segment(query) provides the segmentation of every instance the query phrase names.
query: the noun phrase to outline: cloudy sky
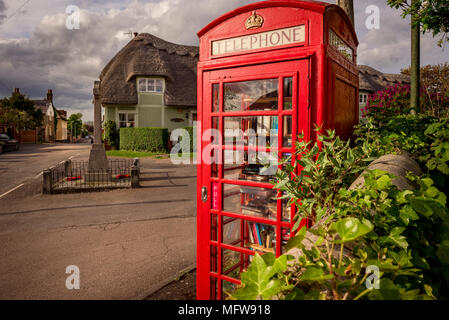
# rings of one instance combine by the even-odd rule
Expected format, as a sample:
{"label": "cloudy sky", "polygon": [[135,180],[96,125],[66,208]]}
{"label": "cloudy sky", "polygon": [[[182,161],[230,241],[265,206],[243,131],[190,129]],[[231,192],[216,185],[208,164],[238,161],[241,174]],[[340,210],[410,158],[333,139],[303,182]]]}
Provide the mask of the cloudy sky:
{"label": "cloudy sky", "polygon": [[[109,60],[131,39],[127,32],[149,32],[169,41],[182,44],[198,45],[196,33],[213,19],[237,7],[256,1],[244,0],[0,0],[0,97],[9,96],[14,87],[19,87],[22,92],[33,98],[43,98],[50,87],[54,90],[56,108],[66,109],[70,113],[83,112],[85,121],[93,119],[92,92],[93,83]],[[385,0],[355,0],[356,27],[360,43],[358,52],[359,64],[367,64],[384,72],[396,73],[410,64],[410,30],[409,21],[402,19],[398,11],[388,8]],[[437,39],[433,39],[431,35],[424,35],[422,41],[422,64],[431,64],[449,62],[449,48],[442,49],[437,47]],[[70,5],[77,5],[81,11],[80,30],[67,30],[66,25],[66,8]],[[368,16],[366,8],[371,5],[376,5],[380,10],[380,30],[368,30],[365,23]]]}

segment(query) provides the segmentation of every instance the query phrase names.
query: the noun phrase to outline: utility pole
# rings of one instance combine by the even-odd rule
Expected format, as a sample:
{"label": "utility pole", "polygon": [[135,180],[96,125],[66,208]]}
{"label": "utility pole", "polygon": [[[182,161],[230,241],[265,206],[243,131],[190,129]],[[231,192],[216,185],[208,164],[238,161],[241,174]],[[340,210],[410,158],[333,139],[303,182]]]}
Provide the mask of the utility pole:
{"label": "utility pole", "polygon": [[336,4],[342,8],[348,15],[351,21],[353,26],[355,27],[354,14],[354,7],[353,0],[336,0]]}
{"label": "utility pole", "polygon": [[[410,93],[411,95],[410,99],[412,114],[422,111],[420,109],[420,24],[414,16],[415,12],[412,12],[411,18],[412,16],[411,37],[411,89]],[[412,6],[417,4],[417,0],[412,0]]]}

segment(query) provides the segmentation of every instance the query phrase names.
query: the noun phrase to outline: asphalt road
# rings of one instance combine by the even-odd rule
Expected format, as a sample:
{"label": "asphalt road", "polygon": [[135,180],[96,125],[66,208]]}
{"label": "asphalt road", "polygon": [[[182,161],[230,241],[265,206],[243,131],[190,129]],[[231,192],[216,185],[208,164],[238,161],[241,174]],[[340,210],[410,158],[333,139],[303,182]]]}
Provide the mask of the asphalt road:
{"label": "asphalt road", "polygon": [[61,144],[52,145],[48,144],[36,145],[21,145],[21,149],[18,151],[5,152],[0,155],[0,197],[7,192],[27,181],[34,178],[40,174],[44,169],[52,166],[71,157],[74,159],[87,159],[91,148],[91,144]]}
{"label": "asphalt road", "polygon": [[[0,199],[0,299],[143,299],[196,264],[196,170],[194,166],[174,166],[167,160],[142,159],[142,188],[138,189],[93,193],[50,195],[36,195],[21,199]],[[80,290],[70,290],[66,289],[66,267],[76,265],[80,272]],[[76,146],[81,149],[64,149],[65,154],[51,156],[53,162],[74,154],[86,152],[85,146]],[[4,174],[0,172],[0,180]]]}

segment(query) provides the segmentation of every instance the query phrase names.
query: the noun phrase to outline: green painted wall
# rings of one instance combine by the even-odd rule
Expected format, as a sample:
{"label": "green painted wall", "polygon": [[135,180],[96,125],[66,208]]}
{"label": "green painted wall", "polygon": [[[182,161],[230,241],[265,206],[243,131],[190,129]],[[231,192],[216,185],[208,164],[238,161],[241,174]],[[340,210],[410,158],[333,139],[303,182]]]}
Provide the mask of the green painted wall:
{"label": "green painted wall", "polygon": [[[185,127],[189,125],[189,119],[185,117],[188,112],[189,114],[189,109],[185,108],[167,107],[165,107],[165,127],[168,128],[169,132],[173,131],[175,129]],[[183,122],[172,121],[176,119],[177,120],[183,120]]]}
{"label": "green painted wall", "polygon": [[104,120],[105,122],[110,121],[116,121],[116,107],[114,106],[105,106],[105,113]]}
{"label": "green painted wall", "polygon": [[196,108],[178,107],[173,107],[165,106],[164,103],[163,94],[153,93],[138,93],[138,98],[139,104],[135,105],[104,105],[105,111],[104,121],[114,120],[119,125],[118,120],[119,122],[118,114],[122,112],[135,112],[137,116],[136,121],[137,127],[155,127],[166,128],[170,131],[179,128],[185,127],[190,125],[191,111],[196,111]]}
{"label": "green painted wall", "polygon": [[163,127],[162,120],[162,107],[152,106],[140,106],[137,108],[138,112],[138,127],[157,127],[161,128]]}
{"label": "green painted wall", "polygon": [[139,105],[157,105],[161,106],[164,104],[163,99],[163,95],[159,94],[143,93],[139,93]]}

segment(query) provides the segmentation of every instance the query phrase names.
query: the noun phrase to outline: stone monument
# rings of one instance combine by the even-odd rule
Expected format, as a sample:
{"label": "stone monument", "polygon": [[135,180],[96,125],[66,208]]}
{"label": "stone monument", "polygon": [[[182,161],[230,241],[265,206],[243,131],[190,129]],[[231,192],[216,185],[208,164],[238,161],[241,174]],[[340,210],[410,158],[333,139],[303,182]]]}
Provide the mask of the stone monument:
{"label": "stone monument", "polygon": [[94,88],[93,92],[94,96],[94,143],[91,150],[90,155],[88,166],[88,170],[87,181],[98,182],[104,181],[108,181],[112,178],[109,172],[108,161],[105,149],[102,140],[101,111],[100,82],[95,80]]}

